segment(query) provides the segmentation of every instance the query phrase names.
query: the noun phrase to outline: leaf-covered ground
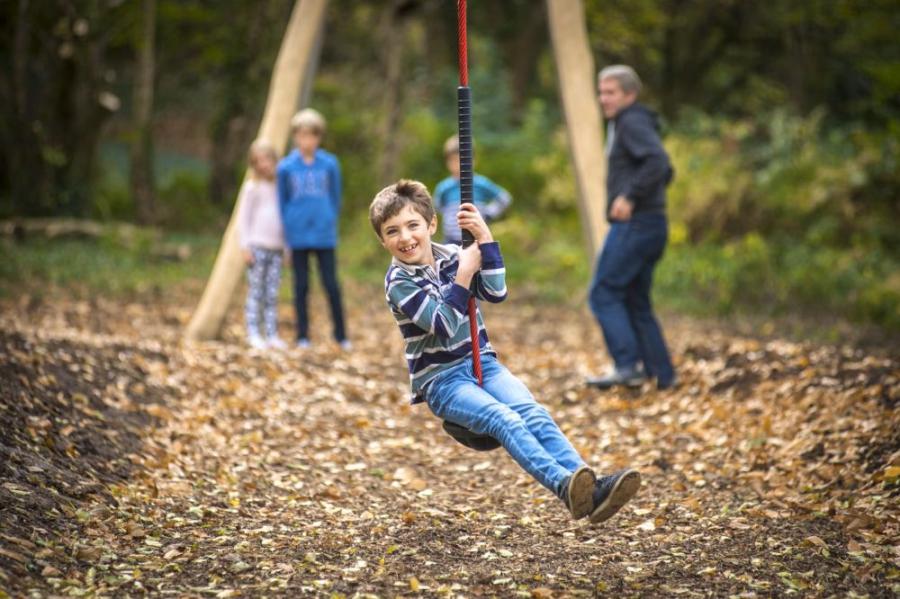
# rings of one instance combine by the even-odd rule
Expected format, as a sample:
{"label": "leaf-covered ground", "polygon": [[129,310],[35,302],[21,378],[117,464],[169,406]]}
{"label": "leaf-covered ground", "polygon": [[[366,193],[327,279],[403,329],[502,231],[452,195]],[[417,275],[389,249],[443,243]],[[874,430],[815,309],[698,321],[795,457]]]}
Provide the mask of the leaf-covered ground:
{"label": "leaf-covered ground", "polygon": [[[695,321],[667,323],[683,384],[674,392],[602,393],[583,388],[583,377],[605,365],[600,335],[586,312],[536,308],[514,302],[487,309],[492,338],[504,361],[548,407],[584,456],[601,472],[631,464],[642,471],[645,483],[635,501],[604,526],[572,521],[557,500],[528,477],[502,452],[470,452],[446,437],[425,406],[409,407],[399,334],[377,295],[370,300],[348,299],[355,350],[344,354],[326,341],[328,321],[320,315],[313,327],[319,342],[313,350],[260,354],[242,347],[237,310],[224,342],[184,345],[179,335],[192,307],[189,300],[79,302],[28,298],[1,306],[0,327],[0,596],[378,596],[554,597],[573,596],[891,596],[900,593],[900,364],[895,347],[872,351],[735,337]],[[314,314],[326,314],[318,297]]]}

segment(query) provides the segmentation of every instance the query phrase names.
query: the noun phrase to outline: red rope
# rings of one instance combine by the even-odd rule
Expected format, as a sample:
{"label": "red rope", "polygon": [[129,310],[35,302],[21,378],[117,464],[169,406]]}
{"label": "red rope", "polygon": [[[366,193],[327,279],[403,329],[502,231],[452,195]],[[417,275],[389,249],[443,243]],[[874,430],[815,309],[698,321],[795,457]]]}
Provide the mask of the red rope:
{"label": "red rope", "polygon": [[459,76],[460,86],[468,86],[467,44],[466,4],[466,0],[457,0],[458,18],[458,45],[459,67]]}
{"label": "red rope", "polygon": [[476,306],[474,297],[470,297],[468,305],[470,336],[473,354],[473,371],[478,381],[479,385],[483,385],[483,379],[480,355],[480,340],[478,330],[476,312]]}
{"label": "red rope", "polygon": [[[461,87],[468,87],[467,40],[467,33],[466,0],[457,0],[458,26],[459,83]],[[469,328],[472,351],[473,370],[480,386],[483,384],[483,378],[480,355],[480,338],[478,329],[476,301],[474,297],[470,297],[468,304]]]}

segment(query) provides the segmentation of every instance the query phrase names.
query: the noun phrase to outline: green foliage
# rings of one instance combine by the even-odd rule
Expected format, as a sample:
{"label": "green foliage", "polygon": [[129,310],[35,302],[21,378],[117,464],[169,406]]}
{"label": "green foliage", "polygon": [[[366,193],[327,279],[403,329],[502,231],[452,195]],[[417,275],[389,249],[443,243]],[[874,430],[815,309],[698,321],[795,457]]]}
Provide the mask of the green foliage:
{"label": "green foliage", "polygon": [[691,240],[726,240],[755,231],[767,238],[786,238],[816,246],[896,248],[900,238],[895,227],[887,224],[898,216],[894,195],[900,187],[900,179],[895,168],[900,150],[899,140],[852,128],[824,128],[824,112],[817,111],[800,118],[779,109],[758,120],[723,121],[696,114],[666,140],[677,174],[669,194],[671,210],[675,220],[684,224]]}
{"label": "green foliage", "polygon": [[135,215],[135,208],[128,185],[121,171],[111,170],[105,170],[104,175],[98,183],[92,209],[92,217],[102,221],[121,221],[125,222],[132,221]]}
{"label": "green foliage", "polygon": [[[900,12],[891,0],[844,0],[762,4],[725,0],[613,0],[585,4],[589,33],[598,66],[623,61],[635,66],[647,85],[643,98],[663,113],[671,127],[665,140],[678,172],[669,194],[672,246],[659,271],[659,300],[671,306],[713,308],[718,314],[751,309],[772,313],[820,310],[895,327],[900,210],[900,45],[896,41]],[[128,139],[139,6],[133,3],[64,1],[65,17],[51,4],[28,4],[29,43],[12,44],[21,25],[17,2],[3,5],[1,54],[27,68],[5,80],[11,92],[0,134],[8,156],[0,170],[0,216],[80,214],[103,220],[131,220],[135,213],[128,183],[126,146],[109,143]],[[383,184],[378,168],[391,142],[398,150],[396,175],[421,179],[431,188],[446,175],[440,146],[456,127],[456,29],[453,3],[370,3],[336,0],[331,6],[311,101],[330,121],[324,147],[340,157],[345,180],[342,263],[349,275],[379,283],[386,260],[365,218],[368,204]],[[515,199],[507,218],[495,226],[503,242],[514,292],[545,298],[582,298],[590,274],[575,206],[576,189],[558,103],[557,78],[543,18],[525,0],[500,0],[471,6],[469,32],[477,170],[508,189]],[[290,0],[158,1],[157,172],[159,220],[167,229],[222,231],[243,169],[244,150],[259,120],[278,46],[293,4]],[[383,131],[389,109],[384,92],[388,43],[403,47],[397,130]],[[37,271],[56,277],[55,244],[32,247]],[[88,246],[61,245],[90,263]],[[91,158],[100,145],[101,168]]]}
{"label": "green foliage", "polygon": [[573,212],[563,214],[550,212],[543,218],[533,218],[527,213],[517,213],[493,225],[493,231],[503,250],[511,292],[518,297],[527,297],[534,300],[569,303],[575,298],[582,304],[591,274],[590,270],[592,261],[586,252],[580,225]]}
{"label": "green foliage", "polygon": [[697,0],[685,3],[679,0],[612,0],[584,4],[592,46],[600,66],[622,62],[634,66],[648,85],[648,96],[671,119],[686,107],[734,118],[750,117],[780,105],[805,114],[821,105],[844,121],[861,119],[880,127],[900,118],[900,48],[895,33],[900,26],[900,15],[894,0],[811,0],[803,2],[750,3],[733,0]]}
{"label": "green foliage", "polygon": [[[220,231],[227,221],[231,207],[212,204],[207,193],[208,169],[203,162],[173,152],[157,151],[154,158],[157,183],[157,225],[176,231]],[[101,149],[102,176],[97,185],[96,196],[90,216],[101,221],[132,221],[135,215],[135,209],[128,183],[128,147],[121,143],[107,143]],[[236,178],[243,175],[243,168]]]}
{"label": "green foliage", "polygon": [[[665,139],[679,175],[669,193],[671,226],[670,250],[658,270],[656,296],[661,305],[698,314],[761,313],[775,315],[806,313],[900,327],[896,245],[889,215],[894,206],[879,185],[893,185],[896,142],[858,129],[827,129],[822,111],[801,118],[779,110],[762,119],[726,121],[694,113]],[[591,273],[574,204],[575,191],[564,130],[548,131],[541,102],[533,102],[521,128],[505,137],[478,144],[478,169],[510,189],[516,199],[507,217],[493,227],[504,248],[511,288],[517,294],[550,301],[582,301]],[[404,123],[417,143],[404,147],[404,162],[411,172],[424,172],[436,180],[444,176],[438,152],[445,130],[437,118],[422,109]],[[343,249],[354,275],[378,283],[388,260],[361,213],[346,222]]]}
{"label": "green foliage", "polygon": [[198,231],[203,230],[219,231],[227,221],[227,217],[222,208],[211,203],[206,192],[207,181],[203,174],[187,170],[175,171],[160,185],[157,194],[160,224],[170,230]]}
{"label": "green foliage", "polygon": [[450,123],[439,118],[430,110],[418,109],[411,112],[402,122],[401,137],[411,143],[404,143],[400,154],[402,176],[421,180],[433,191],[436,184],[448,175],[442,151],[443,144],[447,138],[455,133]]}
{"label": "green foliage", "polygon": [[502,137],[491,137],[483,144],[476,146],[476,171],[486,175],[510,191],[514,199],[515,211],[532,215],[550,210],[555,212],[573,210],[575,197],[569,164],[568,149],[564,134],[558,127],[544,101],[536,99],[529,102],[521,126]]}
{"label": "green foliage", "polygon": [[879,251],[844,250],[826,247],[768,242],[758,234],[752,233],[722,245],[711,243],[671,245],[658,271],[654,293],[658,301],[678,310],[700,315],[714,313],[724,316],[741,312],[782,316],[803,313],[809,316],[823,318],[823,324],[834,318],[879,324],[900,331],[900,261]]}

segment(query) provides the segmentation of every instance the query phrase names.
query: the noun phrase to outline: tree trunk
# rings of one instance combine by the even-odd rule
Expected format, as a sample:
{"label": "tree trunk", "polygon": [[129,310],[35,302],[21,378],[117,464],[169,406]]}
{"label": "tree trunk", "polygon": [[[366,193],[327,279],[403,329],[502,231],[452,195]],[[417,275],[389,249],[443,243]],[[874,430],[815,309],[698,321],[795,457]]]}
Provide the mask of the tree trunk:
{"label": "tree trunk", "polygon": [[401,12],[405,0],[393,0],[385,10],[384,19],[381,31],[385,77],[382,114],[384,115],[378,136],[382,142],[382,147],[378,167],[378,185],[386,185],[395,178],[400,145],[397,131],[402,111],[402,88],[401,79],[403,75],[402,66],[406,32],[406,20]]}
{"label": "tree trunk", "polygon": [[131,188],[138,221],[143,224],[151,224],[157,221],[153,164],[152,118],[154,94],[155,62],[156,0],[142,0],[142,20],[138,43],[138,57],[134,91],[134,107],[135,137],[132,142],[131,151]]}
{"label": "tree trunk", "polygon": [[247,112],[251,107],[245,103],[241,103],[239,110],[229,110],[228,116],[223,116],[224,120],[218,122],[213,126],[212,135],[211,169],[209,183],[209,199],[212,204],[224,206],[237,193],[236,166],[241,163],[246,164],[247,149],[252,139],[254,123],[248,117]]}
{"label": "tree trunk", "polygon": [[511,72],[511,84],[512,107],[516,118],[521,120],[525,107],[530,96],[529,91],[534,82],[537,64],[546,43],[543,34],[546,14],[536,7],[524,17],[525,23],[512,43],[510,52],[507,57]]}
{"label": "tree trunk", "polygon": [[588,40],[582,0],[547,0],[550,32],[553,45],[560,90],[567,126],[569,143],[579,196],[579,208],[588,250],[592,257],[597,255],[608,226],[605,218],[606,196],[606,158],[603,151],[603,135],[598,104],[596,98],[596,73]]}
{"label": "tree trunk", "polygon": [[[298,105],[298,100],[306,77],[310,71],[310,58],[313,53],[317,37],[323,24],[327,0],[298,0],[295,4],[276,62],[271,82],[266,106],[259,132],[259,138],[268,140],[279,152],[283,151],[289,136],[291,118]],[[190,340],[212,339],[219,334],[230,303],[243,271],[236,221],[237,203],[224,235],[211,275],[199,304],[186,330],[186,337]]]}
{"label": "tree trunk", "polygon": [[10,191],[10,207],[4,210],[12,214],[33,214],[42,212],[42,207],[49,202],[48,196],[52,187],[48,169],[41,154],[42,145],[34,128],[36,105],[28,89],[28,66],[31,59],[28,46],[34,16],[29,0],[19,0],[15,12],[15,24],[12,44],[11,69],[0,72],[1,90],[0,102],[10,108],[5,127],[0,127],[2,148],[0,152],[5,162],[4,168]]}

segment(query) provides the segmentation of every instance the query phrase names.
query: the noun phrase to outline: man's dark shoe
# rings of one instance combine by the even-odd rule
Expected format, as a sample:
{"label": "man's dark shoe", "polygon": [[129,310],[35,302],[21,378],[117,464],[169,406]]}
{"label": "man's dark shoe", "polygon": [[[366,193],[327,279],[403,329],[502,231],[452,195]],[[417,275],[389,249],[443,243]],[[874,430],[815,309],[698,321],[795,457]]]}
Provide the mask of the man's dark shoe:
{"label": "man's dark shoe", "polygon": [[620,510],[637,492],[641,483],[641,476],[636,470],[628,468],[617,472],[611,475],[601,477],[596,481],[593,496],[593,508],[590,514],[590,522],[599,523],[607,520]]}
{"label": "man's dark shoe", "polygon": [[592,387],[603,390],[609,389],[615,386],[625,386],[629,388],[640,388],[646,379],[645,373],[641,370],[634,368],[629,369],[616,369],[606,375],[599,377],[591,377],[586,380],[586,385]]}
{"label": "man's dark shoe", "polygon": [[673,389],[677,388],[679,382],[677,376],[672,375],[674,376],[670,379],[665,381],[657,379],[657,389],[661,391]]}
{"label": "man's dark shoe", "polygon": [[582,466],[563,482],[561,498],[574,518],[579,519],[590,514],[594,504],[593,495],[597,480],[593,471],[586,466]]}

